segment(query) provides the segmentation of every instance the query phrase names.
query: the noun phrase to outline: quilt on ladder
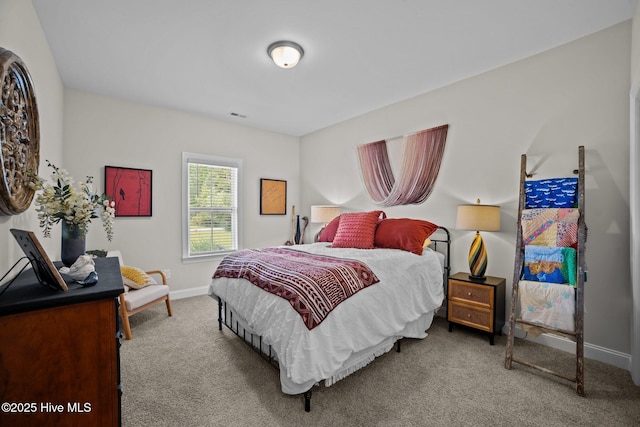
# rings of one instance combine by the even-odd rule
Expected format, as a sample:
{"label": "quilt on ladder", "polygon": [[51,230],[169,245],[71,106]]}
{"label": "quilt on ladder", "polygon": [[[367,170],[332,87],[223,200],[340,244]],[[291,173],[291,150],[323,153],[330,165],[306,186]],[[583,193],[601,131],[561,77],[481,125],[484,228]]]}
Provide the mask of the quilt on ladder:
{"label": "quilt on ladder", "polygon": [[[570,286],[559,284],[520,280],[519,283],[519,296],[521,308],[521,318],[526,321],[567,331],[575,332],[575,289]],[[536,332],[530,331],[527,325],[522,325],[523,329],[532,332],[534,337],[540,334]]]}
{"label": "quilt on ladder", "polygon": [[310,330],[318,326],[336,306],[359,291],[378,282],[378,278],[368,266],[360,261],[307,253],[291,249],[274,247],[260,250],[248,249],[226,256],[220,263],[213,275],[213,279],[222,277],[245,279],[264,290],[287,300],[302,318],[306,327]]}
{"label": "quilt on ladder", "polygon": [[540,208],[538,209],[526,209],[522,211],[522,225],[523,245],[530,245],[566,247],[576,248],[578,239],[578,221],[580,214],[578,209],[574,208],[552,208],[544,209]]}
{"label": "quilt on ladder", "polygon": [[577,272],[576,261],[576,252],[574,248],[557,247],[537,246],[525,245],[524,264],[522,279],[532,281],[544,282],[562,284],[569,284],[576,287],[576,276]]}
{"label": "quilt on ladder", "polygon": [[534,181],[525,181],[525,209],[538,208],[569,208],[578,207],[577,178],[553,178]]}

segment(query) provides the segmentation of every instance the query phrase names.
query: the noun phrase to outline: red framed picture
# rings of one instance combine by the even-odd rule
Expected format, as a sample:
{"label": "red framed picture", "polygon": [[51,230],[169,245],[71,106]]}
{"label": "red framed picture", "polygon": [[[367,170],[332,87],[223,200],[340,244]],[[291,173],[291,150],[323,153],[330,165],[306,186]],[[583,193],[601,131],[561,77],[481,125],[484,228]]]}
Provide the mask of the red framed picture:
{"label": "red framed picture", "polygon": [[105,194],[110,197],[115,203],[115,216],[118,217],[143,217],[152,215],[152,170],[109,166],[105,166]]}

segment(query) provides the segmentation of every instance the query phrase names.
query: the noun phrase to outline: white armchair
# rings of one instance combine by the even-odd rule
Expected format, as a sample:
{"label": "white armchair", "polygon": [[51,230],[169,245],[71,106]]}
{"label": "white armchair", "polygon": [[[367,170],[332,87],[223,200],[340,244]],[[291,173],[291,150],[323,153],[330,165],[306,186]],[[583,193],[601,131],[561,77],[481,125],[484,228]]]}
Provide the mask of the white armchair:
{"label": "white armchair", "polygon": [[[172,309],[169,294],[170,290],[164,272],[159,270],[154,270],[144,272],[152,278],[152,283],[145,286],[139,289],[133,289],[125,284],[125,292],[119,296],[120,302],[119,312],[122,320],[125,337],[129,341],[132,337],[132,333],[128,317],[147,308],[164,301],[166,304],[168,315],[172,317]],[[118,257],[121,266],[125,266],[120,251],[109,251],[106,257]],[[160,279],[159,284],[155,277]]]}

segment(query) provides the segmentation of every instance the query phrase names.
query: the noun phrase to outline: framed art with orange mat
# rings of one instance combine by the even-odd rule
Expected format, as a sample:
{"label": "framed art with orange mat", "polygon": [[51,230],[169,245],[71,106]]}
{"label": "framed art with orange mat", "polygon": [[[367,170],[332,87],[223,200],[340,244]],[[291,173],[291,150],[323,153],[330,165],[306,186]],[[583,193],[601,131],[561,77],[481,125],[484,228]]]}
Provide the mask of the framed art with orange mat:
{"label": "framed art with orange mat", "polygon": [[286,205],[287,185],[287,181],[283,180],[270,179],[260,178],[260,215],[286,215]]}

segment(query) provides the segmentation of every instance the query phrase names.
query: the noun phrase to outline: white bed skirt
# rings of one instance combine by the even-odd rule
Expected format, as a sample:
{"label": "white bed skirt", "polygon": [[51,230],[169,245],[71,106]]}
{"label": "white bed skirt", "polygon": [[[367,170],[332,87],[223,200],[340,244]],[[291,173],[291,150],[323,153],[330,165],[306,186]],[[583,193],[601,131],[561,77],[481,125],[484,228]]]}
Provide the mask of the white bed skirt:
{"label": "white bed skirt", "polygon": [[[352,354],[333,374],[324,380],[324,385],[328,387],[365,367],[376,358],[386,353],[392,349],[396,341],[403,337],[423,339],[428,335],[426,330],[431,326],[435,312],[431,312],[424,315],[415,321],[408,324],[399,336],[389,337],[376,345]],[[286,369],[280,366],[280,380],[283,393],[293,395],[304,393],[318,383],[313,380],[302,383],[296,383],[286,376]],[[246,321],[231,307],[227,307],[233,311],[233,328],[240,337],[245,337],[250,345],[258,348],[260,344],[259,335],[246,326]],[[270,350],[275,360],[278,360],[277,353],[262,341],[262,352],[268,355]],[[252,334],[255,339],[250,339]],[[215,298],[214,294],[210,295]]]}

